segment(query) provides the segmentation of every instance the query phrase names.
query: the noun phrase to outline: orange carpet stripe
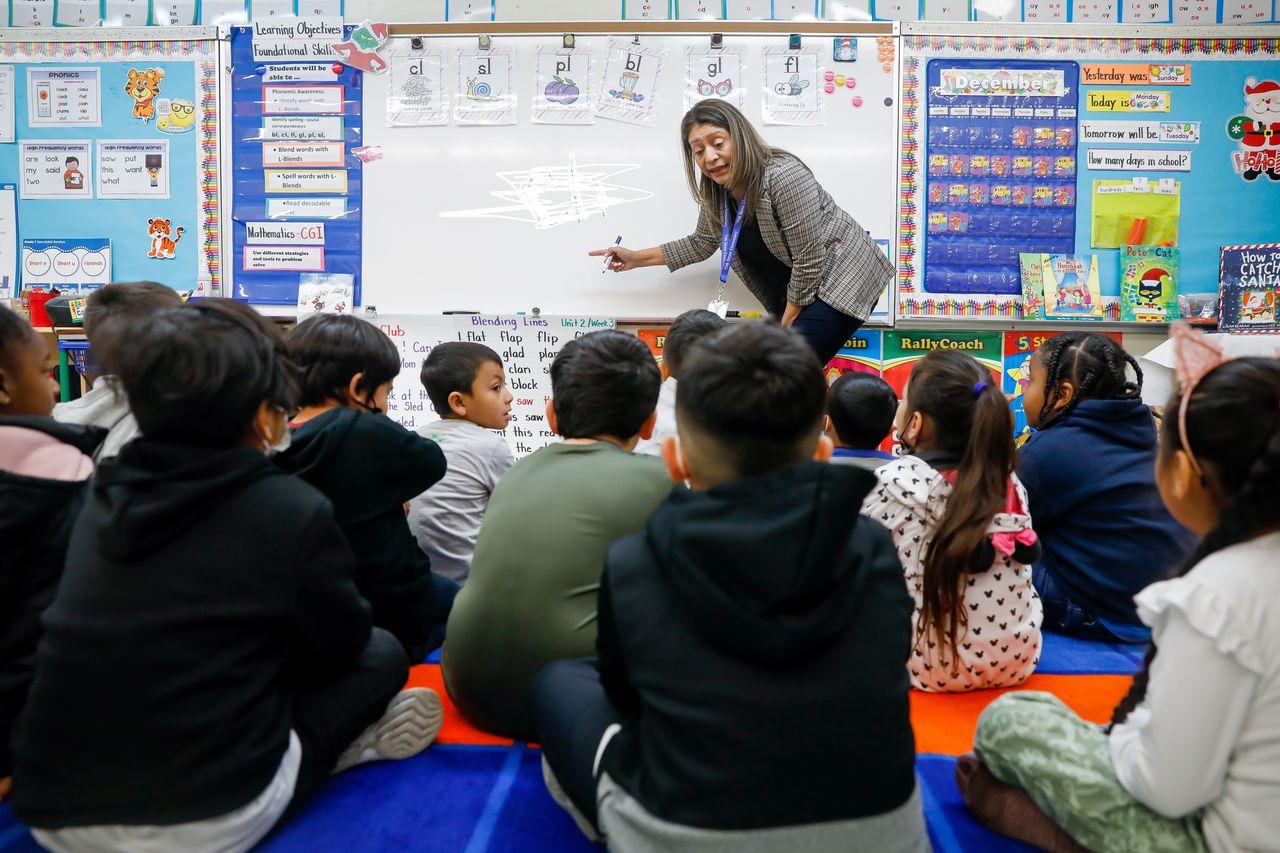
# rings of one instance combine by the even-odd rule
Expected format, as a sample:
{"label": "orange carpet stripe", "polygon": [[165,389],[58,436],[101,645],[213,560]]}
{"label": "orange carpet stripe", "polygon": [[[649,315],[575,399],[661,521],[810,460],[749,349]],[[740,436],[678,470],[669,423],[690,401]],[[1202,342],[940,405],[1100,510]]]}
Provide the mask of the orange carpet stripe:
{"label": "orange carpet stripe", "polygon": [[411,667],[406,689],[416,687],[427,687],[437,691],[442,701],[444,712],[444,720],[442,728],[435,742],[441,744],[513,746],[513,739],[491,735],[476,728],[466,721],[451,700],[445,688],[440,664],[422,664]]}
{"label": "orange carpet stripe", "polygon": [[1129,689],[1133,677],[1121,675],[1033,675],[1022,687],[960,694],[940,694],[911,690],[911,714],[918,753],[958,755],[971,751],[978,718],[987,705],[1000,696],[1013,690],[1035,690],[1053,693],[1086,720],[1100,724],[1108,721],[1114,708]]}
{"label": "orange carpet stripe", "polygon": [[[971,750],[978,717],[988,704],[1011,689],[1003,689],[960,694],[939,694],[911,691],[911,716],[916,739],[917,752],[958,756]],[[1012,690],[1036,690],[1048,692],[1060,698],[1084,719],[1099,723],[1106,722],[1131,683],[1131,677],[1120,675],[1034,675],[1022,686]],[[430,687],[440,695],[444,707],[445,721],[436,742],[442,744],[512,746],[514,740],[485,733],[469,724],[457,710],[445,690],[440,665],[423,664],[412,667],[406,687]]]}

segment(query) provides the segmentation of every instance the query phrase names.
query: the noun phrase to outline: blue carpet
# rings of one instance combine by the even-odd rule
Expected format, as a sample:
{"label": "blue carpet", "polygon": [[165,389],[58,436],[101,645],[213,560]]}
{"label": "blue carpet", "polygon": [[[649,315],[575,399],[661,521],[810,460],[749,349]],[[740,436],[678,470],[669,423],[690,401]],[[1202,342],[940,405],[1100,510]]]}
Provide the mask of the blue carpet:
{"label": "blue carpet", "polygon": [[1140,645],[1082,640],[1056,634],[1045,632],[1042,653],[1036,673],[1052,675],[1097,674],[1132,674],[1141,668],[1147,645]]}
{"label": "blue carpet", "polygon": [[[264,853],[313,853],[320,850],[402,851],[406,853],[518,851],[522,853],[589,853],[597,849],[583,838],[571,820],[551,799],[542,783],[539,751],[525,748],[437,746],[411,760],[368,765],[334,777],[295,819],[267,838],[258,849]],[[920,755],[917,766],[931,840],[937,852],[978,851],[985,853],[1019,853],[1032,849],[987,832],[968,815],[954,785],[954,757]],[[12,816],[8,805],[0,806],[0,853],[34,853],[40,849]]]}
{"label": "blue carpet", "polygon": [[1022,853],[1037,849],[992,833],[983,827],[969,814],[956,786],[954,778],[955,758],[950,756],[918,755],[917,760],[917,774],[920,781],[926,821],[934,853],[955,853],[959,851],[980,851],[984,853]]}

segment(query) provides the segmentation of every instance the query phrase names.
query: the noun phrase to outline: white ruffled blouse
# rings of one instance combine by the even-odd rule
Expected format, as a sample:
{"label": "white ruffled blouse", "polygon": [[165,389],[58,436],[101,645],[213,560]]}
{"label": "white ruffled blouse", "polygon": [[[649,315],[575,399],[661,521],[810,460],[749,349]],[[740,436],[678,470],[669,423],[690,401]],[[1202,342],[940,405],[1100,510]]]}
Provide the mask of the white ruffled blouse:
{"label": "white ruffled blouse", "polygon": [[1203,809],[1202,825],[1210,851],[1224,853],[1280,849],[1280,533],[1272,533],[1210,555],[1182,578],[1153,584],[1135,596],[1140,618],[1150,627],[1158,652],[1152,665],[1146,703],[1111,732],[1110,749],[1118,780],[1134,797],[1162,815],[1178,819]]}

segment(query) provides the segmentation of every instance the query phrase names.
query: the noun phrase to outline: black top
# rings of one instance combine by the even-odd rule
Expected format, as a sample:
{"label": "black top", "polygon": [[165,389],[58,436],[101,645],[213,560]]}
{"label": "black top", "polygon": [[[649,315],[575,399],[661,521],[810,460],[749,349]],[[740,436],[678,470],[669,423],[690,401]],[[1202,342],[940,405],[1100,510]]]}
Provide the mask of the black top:
{"label": "black top", "polygon": [[[9,736],[34,674],[35,656],[40,634],[40,616],[52,601],[62,574],[68,540],[75,519],[84,501],[88,480],[73,481],[39,478],[0,471],[0,564],[0,778],[12,775]],[[108,433],[104,428],[60,423],[48,417],[22,416],[0,416],[0,425],[40,431],[91,456]]]}
{"label": "black top", "polygon": [[113,824],[171,824],[208,819],[234,811],[257,797],[272,779],[288,744],[294,690],[327,681],[356,660],[371,636],[370,612],[351,581],[354,562],[325,498],[312,487],[280,471],[260,453],[246,448],[215,450],[139,439],[125,446],[119,457],[101,463],[71,534],[63,583],[45,616],[35,678],[13,738],[15,816],[28,825],[43,828]]}
{"label": "black top", "polygon": [[[764,307],[771,313],[780,316],[785,308],[787,290],[791,277],[791,268],[778,259],[768,248],[764,242],[757,218],[753,213],[745,218],[739,237],[737,252],[742,260],[768,286],[770,293],[776,293],[778,298]],[[729,202],[729,213],[732,221],[737,211],[737,203],[730,197]]]}
{"label": "black top", "polygon": [[429,559],[419,548],[407,521],[403,505],[440,480],[446,472],[445,456],[438,445],[380,414],[338,407],[325,412],[294,430],[290,449],[278,458],[279,464],[320,490],[333,504],[334,514],[356,557],[356,585],[372,607],[374,625],[389,631],[399,639],[412,663],[419,663],[425,656],[432,627],[434,598]]}
{"label": "black top", "polygon": [[908,703],[912,605],[889,531],[855,511],[875,483],[874,474],[858,468],[807,462],[764,476],[734,481],[705,493],[677,491],[651,515],[646,533],[623,537],[609,552],[599,598],[598,667],[608,698],[628,719],[605,753],[603,768],[654,816],[680,825],[719,830],[744,830],[850,819],[882,814],[904,804],[913,791],[915,754]]}

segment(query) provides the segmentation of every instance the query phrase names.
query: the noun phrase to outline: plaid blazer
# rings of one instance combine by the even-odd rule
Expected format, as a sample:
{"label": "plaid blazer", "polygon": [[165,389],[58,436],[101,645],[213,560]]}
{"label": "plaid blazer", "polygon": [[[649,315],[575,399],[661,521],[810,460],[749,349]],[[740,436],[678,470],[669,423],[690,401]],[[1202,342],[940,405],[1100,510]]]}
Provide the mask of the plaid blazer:
{"label": "plaid blazer", "polygon": [[[867,232],[846,212],[838,207],[804,164],[792,156],[776,155],[765,168],[759,207],[755,214],[765,246],[793,272],[784,297],[786,301],[804,307],[819,299],[845,314],[865,321],[894,274],[892,265]],[[695,232],[685,238],[661,245],[666,266],[672,271],[710,258],[720,248],[721,222],[701,207]],[[775,313],[783,303],[783,296],[754,274],[736,252],[731,268],[764,306]]]}

